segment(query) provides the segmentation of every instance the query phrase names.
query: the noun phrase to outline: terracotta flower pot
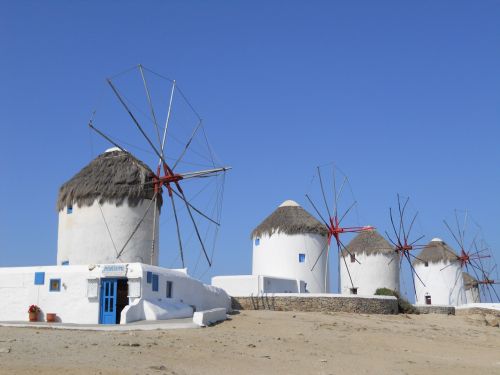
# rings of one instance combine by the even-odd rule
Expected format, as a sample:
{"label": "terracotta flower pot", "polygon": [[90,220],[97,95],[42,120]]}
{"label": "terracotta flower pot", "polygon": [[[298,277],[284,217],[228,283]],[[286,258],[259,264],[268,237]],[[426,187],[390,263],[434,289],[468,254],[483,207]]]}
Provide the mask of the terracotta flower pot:
{"label": "terracotta flower pot", "polygon": [[38,312],[30,312],[29,315],[29,320],[30,322],[34,322],[38,321]]}
{"label": "terracotta flower pot", "polygon": [[47,322],[55,322],[56,320],[56,314],[54,313],[48,313],[47,312],[46,317]]}

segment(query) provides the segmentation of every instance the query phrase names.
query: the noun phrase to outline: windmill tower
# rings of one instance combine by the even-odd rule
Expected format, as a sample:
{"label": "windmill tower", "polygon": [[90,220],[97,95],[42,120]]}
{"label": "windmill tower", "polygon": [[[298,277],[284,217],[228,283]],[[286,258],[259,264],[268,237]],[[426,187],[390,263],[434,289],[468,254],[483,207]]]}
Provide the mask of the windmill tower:
{"label": "windmill tower", "polygon": [[[399,292],[399,281],[400,265],[397,253],[391,245],[375,230],[361,231],[347,246],[342,252],[342,256],[345,260],[341,263],[341,294],[350,294],[373,295],[378,288],[387,288]],[[349,267],[350,277],[349,276],[347,267]]]}
{"label": "windmill tower", "polygon": [[[57,264],[85,264],[139,262],[154,265],[158,265],[158,252],[151,253],[151,242],[155,241],[154,248],[158,249],[159,236],[157,223],[159,218],[159,210],[162,204],[161,195],[154,201],[153,174],[150,168],[129,153],[116,148],[111,148],[93,160],[60,188],[57,204],[59,216]],[[158,209],[151,209],[152,204],[156,204]]]}
{"label": "windmill tower", "polygon": [[[253,251],[253,261],[252,274],[300,280],[306,282],[306,291],[313,293],[328,293],[329,279],[326,264],[326,254],[324,250],[327,245],[327,230],[321,223],[294,201],[288,200],[283,203],[257,227],[252,231]],[[313,262],[321,258],[317,267],[312,268]]]}
{"label": "windmill tower", "polygon": [[[376,228],[369,226],[347,226],[343,221],[348,219],[348,215],[355,207],[357,203],[353,195],[347,176],[332,164],[316,168],[317,173],[314,176],[311,182],[312,190],[305,196],[324,225],[327,235],[327,245],[316,259],[312,265],[311,272],[320,264],[325,263],[325,267],[328,273],[330,251],[333,243],[333,247],[336,247],[338,258],[338,284],[339,294],[341,291],[341,265],[343,262],[345,273],[346,273],[352,290],[356,290],[350,271],[350,267],[346,260],[341,254],[345,251],[350,257],[352,256],[355,262],[360,263],[344,244],[342,237],[348,233],[360,233],[366,231],[370,231]],[[348,190],[348,195],[350,195],[346,201],[342,194],[344,190]],[[347,201],[346,208],[340,209]],[[322,255],[326,252],[326,258]],[[339,181],[336,177],[340,177]]]}
{"label": "windmill tower", "polygon": [[416,304],[426,304],[449,305],[456,306],[465,303],[465,297],[462,270],[459,262],[457,261],[458,257],[451,247],[442,240],[438,238],[434,238],[424,247],[418,257],[413,261],[413,265],[415,272],[414,277],[418,277],[422,282],[413,281],[416,289]]}
{"label": "windmill tower", "polygon": [[464,287],[465,293],[466,303],[480,303],[480,296],[479,285],[478,280],[477,280],[469,274],[465,272],[463,272],[463,277]]}
{"label": "windmill tower", "polygon": [[[59,221],[58,264],[78,264],[139,262],[158,265],[159,212],[164,200],[163,214],[170,223],[169,247],[178,247],[180,264],[184,269],[187,255],[198,266],[203,256],[208,266],[205,272],[211,268],[220,221],[225,172],[231,168],[221,166],[211,148],[201,118],[175,81],[139,65],[107,79],[107,104],[100,110],[94,111],[88,125],[90,130],[113,147],[99,156],[61,187],[58,201]],[[120,144],[126,144],[153,156],[152,168],[133,156]],[[120,127],[120,140],[114,139],[112,125],[128,123],[133,127]],[[160,117],[154,109],[169,104]],[[136,141],[142,141],[146,149],[136,145]],[[127,141],[121,140],[128,135]]]}

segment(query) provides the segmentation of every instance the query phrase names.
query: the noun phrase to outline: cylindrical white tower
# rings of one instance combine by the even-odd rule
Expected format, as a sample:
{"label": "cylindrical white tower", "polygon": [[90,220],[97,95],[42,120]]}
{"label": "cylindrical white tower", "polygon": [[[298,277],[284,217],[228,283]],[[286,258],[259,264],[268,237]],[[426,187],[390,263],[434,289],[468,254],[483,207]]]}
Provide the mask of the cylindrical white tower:
{"label": "cylindrical white tower", "polygon": [[420,277],[421,281],[414,274],[414,280],[416,291],[416,304],[423,305],[427,304],[456,306],[466,303],[465,296],[462,272],[456,253],[442,240],[438,238],[434,238],[424,248],[413,263],[416,274]]}
{"label": "cylindrical white tower", "polygon": [[139,262],[158,265],[159,235],[159,212],[162,202],[161,194],[157,194],[155,210],[154,196],[153,173],[147,166],[129,153],[113,148],[100,155],[60,188],[57,205],[59,216],[57,264],[89,264]]}
{"label": "cylindrical white tower", "polygon": [[463,272],[463,278],[465,294],[466,303],[480,303],[480,294],[478,281],[473,277],[469,274],[465,272]]}
{"label": "cylindrical white tower", "polygon": [[253,248],[253,263],[252,274],[301,280],[306,283],[306,291],[312,293],[329,293],[329,277],[326,265],[327,243],[327,228],[295,202],[288,200],[283,203],[252,232]]}
{"label": "cylindrical white tower", "polygon": [[393,247],[375,230],[361,231],[347,246],[348,252],[344,249],[340,260],[341,292],[343,294],[373,295],[378,288],[387,288],[399,292],[399,278],[400,272],[398,255]]}

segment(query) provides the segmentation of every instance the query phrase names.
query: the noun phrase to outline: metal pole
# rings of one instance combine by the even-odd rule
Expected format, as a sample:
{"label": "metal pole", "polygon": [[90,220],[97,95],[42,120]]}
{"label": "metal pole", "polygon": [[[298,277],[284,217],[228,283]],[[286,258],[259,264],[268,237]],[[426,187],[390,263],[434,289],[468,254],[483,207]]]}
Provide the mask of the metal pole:
{"label": "metal pole", "polygon": [[[163,134],[162,144],[161,145],[161,149],[162,155],[163,155],[166,138],[167,131],[169,122],[170,120],[172,104],[174,92],[176,84],[176,80],[173,80],[170,98],[169,100],[169,104],[165,126]],[[159,162],[159,166],[160,164],[162,160],[160,160]]]}

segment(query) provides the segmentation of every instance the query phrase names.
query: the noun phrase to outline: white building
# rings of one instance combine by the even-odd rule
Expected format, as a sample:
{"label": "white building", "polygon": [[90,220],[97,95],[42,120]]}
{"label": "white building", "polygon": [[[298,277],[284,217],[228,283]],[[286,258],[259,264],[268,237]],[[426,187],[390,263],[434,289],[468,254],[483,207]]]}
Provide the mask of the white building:
{"label": "white building", "polygon": [[466,303],[464,284],[461,267],[456,254],[451,247],[442,240],[438,238],[433,238],[422,250],[413,263],[416,274],[421,278],[422,282],[414,275],[414,280],[416,291],[416,304],[421,305],[427,304],[456,306]]}
{"label": "white building", "polygon": [[348,251],[342,250],[342,259],[340,259],[340,270],[341,294],[349,294],[374,295],[377,288],[387,288],[399,292],[399,285],[400,267],[399,257],[393,246],[392,246],[375,230],[360,232],[347,246]]}
{"label": "white building", "polygon": [[[158,213],[162,202],[161,195],[153,202],[152,172],[147,166],[126,152],[112,149],[99,156],[73,178],[61,187],[57,206],[59,211],[58,266],[0,268],[0,321],[28,321],[28,307],[34,304],[42,309],[37,319],[43,320],[47,314],[56,314],[56,320],[65,323],[122,324],[139,320],[156,320],[192,317],[194,311],[222,308],[230,310],[230,298],[222,289],[206,285],[190,277],[185,269],[175,270],[157,267],[158,251]],[[156,209],[146,209],[151,205],[157,205]]]}
{"label": "white building", "polygon": [[223,288],[231,295],[243,296],[248,295],[256,295],[264,293],[329,293],[329,276],[327,264],[327,228],[294,201],[288,200],[283,203],[253,231],[251,236],[253,244],[253,258],[252,275],[232,276],[217,276],[212,279],[212,284]]}
{"label": "white building", "polygon": [[479,284],[477,280],[469,274],[465,272],[463,272],[463,278],[465,293],[466,304],[475,303],[480,303],[480,297]]}

